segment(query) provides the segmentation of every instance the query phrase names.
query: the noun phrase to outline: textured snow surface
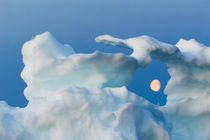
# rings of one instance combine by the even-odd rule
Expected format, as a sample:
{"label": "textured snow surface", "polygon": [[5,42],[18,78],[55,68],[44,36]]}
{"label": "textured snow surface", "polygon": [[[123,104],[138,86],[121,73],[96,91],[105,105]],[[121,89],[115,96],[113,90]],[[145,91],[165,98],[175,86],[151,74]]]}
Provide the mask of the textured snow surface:
{"label": "textured snow surface", "polygon": [[125,87],[112,89],[108,88],[104,89],[94,88],[89,89],[87,88],[71,87],[55,91],[49,96],[45,98],[39,98],[30,100],[28,106],[23,109],[8,109],[8,113],[5,111],[0,115],[3,121],[1,139],[9,139],[28,140],[32,139],[39,140],[44,140],[48,139],[53,140],[130,140],[128,139],[135,140],[141,139],[148,140],[156,140],[169,139],[168,131],[170,130],[170,124],[167,123],[162,113],[156,109],[149,103],[141,98],[137,97],[135,94],[128,92]]}
{"label": "textured snow surface", "polygon": [[[120,53],[116,54],[112,54],[102,53],[97,51],[91,54],[77,54],[70,45],[63,45],[57,41],[48,31],[25,43],[22,50],[23,57],[23,61],[25,65],[21,75],[27,86],[24,93],[29,102],[25,108],[16,108],[8,106],[5,102],[0,102],[0,139],[5,140],[171,140],[208,140],[210,137],[210,77],[210,49],[204,45],[199,43],[193,39],[188,41],[182,39],[175,45],[164,43],[147,36],[125,39],[119,39],[108,35],[98,36],[95,41],[110,45],[133,49],[133,53],[129,56]],[[153,105],[144,99],[129,91],[125,87],[132,79],[137,68],[145,67],[150,63],[152,59],[156,59],[167,64],[169,73],[171,77],[166,87],[165,92],[168,96],[167,105],[163,107]]]}

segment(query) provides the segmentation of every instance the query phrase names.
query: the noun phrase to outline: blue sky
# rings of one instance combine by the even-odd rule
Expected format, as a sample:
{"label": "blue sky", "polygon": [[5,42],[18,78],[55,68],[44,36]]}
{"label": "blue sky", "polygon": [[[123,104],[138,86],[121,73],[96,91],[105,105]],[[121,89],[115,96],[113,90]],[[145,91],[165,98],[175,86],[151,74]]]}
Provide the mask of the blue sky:
{"label": "blue sky", "polygon": [[[23,44],[37,34],[47,31],[51,32],[61,43],[68,43],[72,45],[76,52],[83,53],[90,53],[96,50],[107,52],[122,52],[129,54],[129,50],[110,47],[95,43],[94,39],[97,35],[108,34],[121,38],[135,37],[141,35],[148,35],[157,38],[158,40],[174,44],[181,38],[188,39],[194,38],[199,41],[209,46],[210,42],[210,13],[210,0],[178,0],[174,1],[164,0],[108,0],[104,1],[100,0],[93,0],[87,1],[79,0],[75,1],[71,0],[38,0],[34,1],[28,0],[0,0],[0,73],[0,82],[1,86],[0,99],[8,102],[8,104],[15,106],[25,106],[27,102],[23,95],[23,91],[26,86],[20,76],[23,66],[21,52],[21,48]],[[164,96],[162,96],[163,89],[158,93],[152,93],[148,87],[151,80],[159,78],[164,86],[169,78],[166,66],[156,61],[144,69],[139,69],[129,87],[129,89],[145,97],[155,103],[159,101],[164,104]]]}

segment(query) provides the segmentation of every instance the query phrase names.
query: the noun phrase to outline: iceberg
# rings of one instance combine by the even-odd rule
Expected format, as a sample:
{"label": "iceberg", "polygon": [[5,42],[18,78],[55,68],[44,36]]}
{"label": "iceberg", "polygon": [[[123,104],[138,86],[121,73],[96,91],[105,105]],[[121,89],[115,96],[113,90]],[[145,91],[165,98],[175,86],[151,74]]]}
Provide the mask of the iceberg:
{"label": "iceberg", "polygon": [[[22,51],[24,67],[21,76],[27,85],[24,94],[29,101],[28,105],[23,108],[9,106],[4,102],[0,102],[0,139],[5,140],[112,140],[197,140],[199,139],[206,140],[210,138],[210,129],[209,125],[210,119],[210,84],[210,48],[194,40],[186,40],[182,39],[175,45],[162,42],[148,36],[142,36],[133,38],[125,39],[116,38],[109,35],[104,35],[96,37],[96,42],[114,46],[122,47],[131,49],[134,52],[129,56],[119,53],[113,54],[96,51],[91,54],[82,54],[76,53],[70,45],[59,43],[48,31],[35,37],[23,45]],[[153,59],[163,62],[168,66],[168,71],[171,77],[164,91],[168,95],[167,102],[165,106],[154,105],[143,98],[129,91],[126,86],[132,79],[135,72],[138,68],[146,67]]]}
{"label": "iceberg", "polygon": [[120,39],[113,37],[109,35],[103,35],[96,38],[96,41],[109,45],[129,48],[133,50],[131,57],[135,58],[143,66],[148,65],[153,58],[164,63],[168,66],[168,72],[171,78],[169,80],[164,91],[164,93],[168,95],[167,100],[167,104],[164,106],[159,108],[163,113],[167,120],[169,120],[172,125],[172,130],[170,134],[171,139],[178,140],[206,140],[210,139],[210,108],[209,110],[210,102],[210,48],[205,45],[198,42],[194,39],[188,40],[180,39],[178,43],[174,45],[169,44],[161,42],[153,38],[146,36],[142,36],[133,38],[125,39]]}
{"label": "iceberg", "polygon": [[113,54],[102,53],[97,51],[91,54],[77,54],[70,45],[63,45],[56,40],[49,32],[47,32],[37,36],[23,45],[22,53],[25,66],[21,74],[22,78],[26,82],[27,86],[24,93],[29,102],[25,108],[13,108],[1,101],[1,111],[0,116],[1,120],[0,139],[17,140],[106,140],[137,140],[141,139],[148,140],[170,140],[169,134],[171,129],[171,124],[165,118],[162,112],[146,100],[127,90],[125,86],[129,83],[139,65],[138,61],[134,58],[125,55],[121,53]]}

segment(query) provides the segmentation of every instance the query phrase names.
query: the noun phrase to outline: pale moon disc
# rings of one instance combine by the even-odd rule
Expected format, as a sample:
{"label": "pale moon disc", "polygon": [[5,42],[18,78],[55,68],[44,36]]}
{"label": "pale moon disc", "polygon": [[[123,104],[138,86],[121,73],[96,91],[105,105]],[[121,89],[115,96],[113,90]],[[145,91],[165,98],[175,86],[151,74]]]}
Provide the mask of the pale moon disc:
{"label": "pale moon disc", "polygon": [[160,90],[161,86],[161,84],[159,80],[156,79],[152,81],[150,85],[151,89],[156,92],[158,92]]}

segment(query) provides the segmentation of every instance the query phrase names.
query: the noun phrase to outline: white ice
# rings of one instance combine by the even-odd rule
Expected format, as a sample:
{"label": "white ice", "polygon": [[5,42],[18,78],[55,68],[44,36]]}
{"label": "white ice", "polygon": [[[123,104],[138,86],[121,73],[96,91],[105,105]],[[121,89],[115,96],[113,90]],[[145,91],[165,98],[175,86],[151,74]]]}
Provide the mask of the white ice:
{"label": "white ice", "polygon": [[[29,101],[28,105],[24,108],[17,108],[11,107],[2,101],[0,104],[0,139],[7,140],[114,140],[199,140],[208,140],[210,137],[210,110],[208,106],[210,105],[210,73],[210,49],[194,40],[185,40],[181,39],[176,45],[167,44],[147,36],[125,39],[120,39],[107,35],[100,36],[96,38],[96,42],[101,42],[108,45],[130,48],[134,51],[129,57],[121,53],[115,54],[102,53],[97,51],[91,54],[79,54],[74,52],[73,48],[69,45],[63,45],[57,41],[48,31],[25,43],[22,50],[23,60],[25,66],[21,74],[23,79],[27,85],[24,94]],[[167,64],[169,73],[171,77],[164,92],[168,95],[167,105],[163,107],[155,106],[144,99],[127,90],[126,86],[132,79],[137,68],[145,67],[150,63],[152,59],[156,59]]]}
{"label": "white ice", "polygon": [[130,56],[137,59],[140,64],[146,65],[150,63],[152,58],[158,60],[167,64],[169,73],[171,78],[169,80],[164,92],[168,94],[167,101],[167,105],[163,107],[159,107],[160,110],[162,110],[166,118],[172,123],[173,127],[171,134],[171,138],[177,140],[206,140],[210,139],[210,107],[209,109],[210,103],[210,47],[205,46],[204,44],[198,43],[195,39],[187,40],[182,39],[175,45],[170,45],[159,41],[153,38],[146,36],[142,36],[134,38],[124,39],[119,39],[106,35],[96,37],[96,41],[111,45],[130,48],[135,51]]}

